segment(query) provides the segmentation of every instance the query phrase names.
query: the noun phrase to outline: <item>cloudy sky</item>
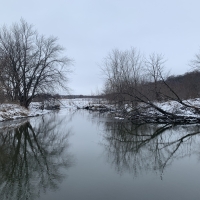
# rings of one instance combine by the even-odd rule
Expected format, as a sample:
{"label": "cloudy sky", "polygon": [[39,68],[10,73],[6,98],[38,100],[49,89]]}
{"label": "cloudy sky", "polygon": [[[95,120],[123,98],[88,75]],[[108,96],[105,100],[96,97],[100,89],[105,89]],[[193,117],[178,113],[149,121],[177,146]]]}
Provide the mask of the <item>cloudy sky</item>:
{"label": "cloudy sky", "polygon": [[89,94],[94,93],[102,88],[103,82],[100,66],[105,56],[113,49],[117,48],[121,50],[126,50],[132,47],[136,48],[141,52],[147,55],[154,52],[164,55],[166,60],[166,68],[171,70],[171,74],[182,74],[190,69],[188,63],[200,49],[200,11],[199,13],[200,4],[200,0],[103,0],[0,0],[0,26],[5,24],[10,25],[14,22],[18,22],[23,17],[28,23],[33,24],[40,34],[57,36],[60,44],[66,48],[66,55],[75,61],[73,67],[74,73],[70,76],[71,80],[69,84],[73,94]]}

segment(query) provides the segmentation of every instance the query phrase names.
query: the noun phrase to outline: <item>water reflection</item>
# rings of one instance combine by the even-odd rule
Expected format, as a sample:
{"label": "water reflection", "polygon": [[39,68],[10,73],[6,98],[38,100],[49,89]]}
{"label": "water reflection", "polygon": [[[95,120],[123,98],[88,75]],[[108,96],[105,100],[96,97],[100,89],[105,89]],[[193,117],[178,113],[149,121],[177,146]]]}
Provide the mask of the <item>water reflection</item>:
{"label": "water reflection", "polygon": [[40,119],[31,123],[28,121],[17,127],[10,129],[8,128],[4,129],[0,129],[0,199],[16,199],[14,200],[23,199],[35,199],[39,197],[41,193],[47,190],[55,190],[58,188],[58,184],[63,180],[64,176],[61,172],[61,168],[69,168],[72,164],[72,156],[67,152],[69,147],[68,140],[70,132],[65,130],[65,133],[59,126],[59,120],[55,120],[54,116],[48,116],[48,117]]}
{"label": "water reflection", "polygon": [[200,125],[192,126],[174,126],[170,124],[160,125],[147,125],[149,124],[138,125],[130,123],[121,122],[117,121],[118,122],[105,122],[105,129],[104,140],[103,144],[105,147],[108,160],[115,168],[120,174],[128,171],[130,173],[135,177],[139,175],[149,171],[154,172],[159,174],[162,180],[164,171],[175,159],[179,159],[189,155],[194,154],[200,155]]}

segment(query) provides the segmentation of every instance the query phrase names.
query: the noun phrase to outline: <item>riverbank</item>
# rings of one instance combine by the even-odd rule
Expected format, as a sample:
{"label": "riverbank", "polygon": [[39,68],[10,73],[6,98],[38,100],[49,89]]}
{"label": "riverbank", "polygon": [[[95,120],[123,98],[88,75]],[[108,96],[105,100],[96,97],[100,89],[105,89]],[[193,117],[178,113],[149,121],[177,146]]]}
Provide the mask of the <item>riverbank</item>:
{"label": "riverbank", "polygon": [[[83,101],[82,99],[78,99],[72,100],[74,106],[76,105],[77,109],[84,109],[92,111],[105,112],[109,113],[110,116],[116,119],[123,120],[129,120],[134,121],[137,123],[176,123],[183,124],[200,123],[200,97],[195,99],[191,99],[182,101],[182,103],[175,101],[158,102],[140,103],[135,107],[132,107],[132,104],[125,104],[120,107],[114,104],[110,104],[104,100],[96,99],[87,100]],[[71,101],[67,100],[66,103]]]}
{"label": "riverbank", "polygon": [[[0,122],[3,121],[18,119],[38,116],[46,114],[50,112],[52,112],[52,110],[46,108],[41,106],[41,103],[37,102],[32,102],[29,107],[28,109],[27,109],[23,107],[18,104],[14,103],[8,103],[0,104]],[[60,105],[60,109],[69,108],[73,109],[77,109],[79,107],[84,107],[85,105],[89,105],[92,101],[89,99],[63,99],[59,101]]]}
{"label": "riverbank", "polygon": [[[99,99],[91,99],[64,99],[60,100],[60,109],[68,108],[75,109],[85,109],[93,111],[104,112],[109,112],[113,118],[117,119],[122,120],[126,118],[122,112],[122,110],[118,109],[112,104],[108,104],[105,100]],[[25,108],[16,104],[0,104],[0,121],[4,121],[9,120],[22,118],[31,117],[47,114],[52,111],[44,108],[42,110],[40,107],[41,104],[37,102],[32,102],[29,109],[25,109]],[[178,116],[193,117],[200,118],[200,113],[197,109],[186,107],[175,101],[166,101],[168,102],[157,103],[153,103],[158,107],[167,112],[174,114]],[[156,116],[161,115],[156,109],[146,107],[143,114],[145,114],[152,118]],[[195,99],[191,99],[183,102],[194,107],[200,108],[200,97]],[[128,105],[124,105],[125,112],[130,113],[132,112],[132,108]],[[127,113],[127,119],[128,115]]]}
{"label": "riverbank", "polygon": [[[47,114],[48,113],[53,111],[51,110],[41,106],[41,103],[37,102],[32,102],[29,107],[28,109],[27,109],[23,107],[18,104],[14,103],[8,103],[0,104],[0,121],[4,121],[17,119],[31,117]],[[61,99],[60,101],[59,99],[60,109],[68,108],[73,109],[82,109],[87,106],[91,105],[95,105],[96,106],[102,104],[102,99],[101,101],[97,99]]]}
{"label": "riverbank", "polygon": [[43,110],[39,109],[39,103],[33,103],[31,104],[29,109],[27,109],[17,104],[10,103],[0,104],[0,121],[12,120],[21,118],[32,117],[41,115],[46,114],[51,111],[45,109]]}

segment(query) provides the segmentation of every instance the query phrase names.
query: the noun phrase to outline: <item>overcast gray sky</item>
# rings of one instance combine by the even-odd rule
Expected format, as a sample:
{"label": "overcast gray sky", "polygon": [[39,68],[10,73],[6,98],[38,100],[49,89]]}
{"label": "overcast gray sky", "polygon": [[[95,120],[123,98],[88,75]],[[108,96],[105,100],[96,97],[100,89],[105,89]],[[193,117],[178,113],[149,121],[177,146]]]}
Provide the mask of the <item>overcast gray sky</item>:
{"label": "overcast gray sky", "polygon": [[167,60],[166,65],[167,69],[171,69],[171,74],[184,74],[189,68],[188,63],[200,49],[200,11],[199,13],[200,4],[200,0],[0,0],[0,25],[6,24],[10,25],[14,22],[18,22],[22,16],[28,23],[33,24],[40,34],[57,36],[60,44],[66,48],[66,54],[74,60],[73,72],[69,86],[73,89],[72,94],[90,94],[98,89],[101,89],[103,81],[99,67],[104,57],[113,49],[117,48],[121,50],[129,49],[132,47],[136,48],[146,55],[154,52],[163,54]]}

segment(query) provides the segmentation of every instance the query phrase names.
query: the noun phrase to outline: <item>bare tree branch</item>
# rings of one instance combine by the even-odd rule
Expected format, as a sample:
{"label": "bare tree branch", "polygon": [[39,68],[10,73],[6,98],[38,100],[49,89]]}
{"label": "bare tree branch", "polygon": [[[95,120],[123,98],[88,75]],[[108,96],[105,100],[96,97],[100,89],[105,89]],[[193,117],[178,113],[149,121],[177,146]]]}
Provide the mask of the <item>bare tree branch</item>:
{"label": "bare tree branch", "polygon": [[27,108],[34,97],[41,93],[44,93],[50,91],[52,92],[59,88],[67,89],[67,83],[68,79],[67,77],[70,71],[68,67],[71,61],[67,56],[63,56],[64,48],[57,43],[58,39],[52,36],[47,38],[47,37],[38,34],[36,30],[33,29],[33,26],[28,24],[25,20],[21,19],[20,23],[13,24],[9,29],[5,26],[0,29],[0,79],[1,85],[3,85],[5,90],[12,100],[20,100],[20,104]]}

